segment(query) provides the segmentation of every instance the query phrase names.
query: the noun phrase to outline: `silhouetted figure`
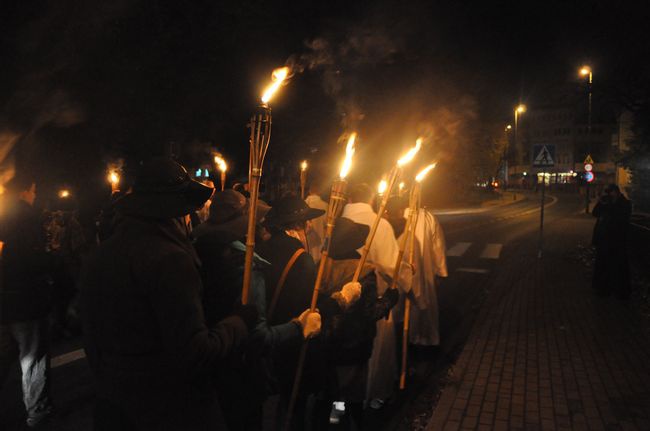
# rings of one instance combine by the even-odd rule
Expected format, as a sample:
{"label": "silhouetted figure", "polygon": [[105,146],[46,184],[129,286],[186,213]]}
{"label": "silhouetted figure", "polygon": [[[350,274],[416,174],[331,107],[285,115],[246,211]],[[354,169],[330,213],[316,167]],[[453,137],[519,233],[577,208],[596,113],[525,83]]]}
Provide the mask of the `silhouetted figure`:
{"label": "silhouetted figure", "polygon": [[592,285],[598,295],[607,296],[613,293],[620,299],[627,299],[630,295],[629,267],[627,253],[627,240],[631,210],[630,201],[623,196],[616,185],[612,184],[606,186],[598,202],[591,213],[598,219],[594,228],[593,241],[596,251],[596,255]]}
{"label": "silhouetted figure", "polygon": [[54,261],[46,251],[46,238],[40,213],[33,207],[36,196],[36,185],[30,178],[16,177],[8,184],[9,198],[7,205],[0,221],[0,240],[4,243],[2,251],[2,271],[0,343],[0,385],[4,383],[8,371],[14,360],[18,357],[22,373],[23,398],[27,413],[27,427],[34,427],[38,425],[50,415],[52,410],[49,397],[50,367],[48,352],[49,338],[47,317],[52,305],[52,284],[51,277]]}

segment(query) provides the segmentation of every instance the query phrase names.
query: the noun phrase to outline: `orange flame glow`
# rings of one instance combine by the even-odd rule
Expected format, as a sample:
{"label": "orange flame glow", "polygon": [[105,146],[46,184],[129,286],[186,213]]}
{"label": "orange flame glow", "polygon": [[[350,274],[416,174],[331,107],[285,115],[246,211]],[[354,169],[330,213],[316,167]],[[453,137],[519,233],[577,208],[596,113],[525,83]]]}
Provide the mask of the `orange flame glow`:
{"label": "orange flame glow", "polygon": [[351,168],[352,158],[355,152],[355,144],[357,133],[353,132],[348,139],[348,142],[346,148],[346,155],[341,167],[340,174],[340,178],[343,179],[347,176]]}
{"label": "orange flame glow", "polygon": [[388,187],[388,184],[386,180],[384,179],[383,179],[379,182],[378,189],[378,193],[379,195],[383,195],[386,191]]}
{"label": "orange flame glow", "polygon": [[417,174],[416,178],[415,178],[417,182],[421,182],[426,176],[430,171],[436,167],[437,163],[434,162],[426,167]]}
{"label": "orange flame glow", "polygon": [[218,155],[214,157],[214,160],[217,165],[219,170],[222,172],[226,172],[227,170],[227,165],[225,161],[221,156]]}
{"label": "orange flame glow", "polygon": [[416,142],[416,145],[407,152],[403,157],[398,160],[397,165],[401,167],[402,166],[410,162],[420,150],[422,145],[422,138],[418,138]]}
{"label": "orange flame glow", "polygon": [[290,71],[288,67],[283,67],[274,70],[272,74],[272,83],[268,85],[263,94],[261,99],[264,104],[268,103],[276,92],[282,86],[284,81],[288,78]]}
{"label": "orange flame glow", "polygon": [[305,160],[303,161],[302,162],[300,166],[302,171],[306,171],[308,166],[307,161]]}
{"label": "orange flame glow", "polygon": [[108,176],[108,180],[111,184],[116,185],[120,182],[120,177],[119,173],[115,171],[111,171]]}

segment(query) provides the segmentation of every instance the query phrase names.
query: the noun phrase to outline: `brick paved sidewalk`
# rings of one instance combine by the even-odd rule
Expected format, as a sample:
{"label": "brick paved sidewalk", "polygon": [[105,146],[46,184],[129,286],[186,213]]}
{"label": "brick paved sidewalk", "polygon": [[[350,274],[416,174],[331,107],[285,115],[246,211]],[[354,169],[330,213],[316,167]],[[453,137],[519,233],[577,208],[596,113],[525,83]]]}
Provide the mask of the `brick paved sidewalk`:
{"label": "brick paved sidewalk", "polygon": [[593,220],[576,218],[557,221],[551,224],[547,241],[549,249],[541,263],[536,259],[535,250],[530,245],[520,244],[511,255],[507,268],[501,268],[494,276],[496,289],[490,292],[430,421],[427,430],[487,429],[564,430],[650,430],[650,344],[648,336],[631,306],[612,298],[599,298],[591,295],[589,271],[571,256],[577,243],[587,244]]}

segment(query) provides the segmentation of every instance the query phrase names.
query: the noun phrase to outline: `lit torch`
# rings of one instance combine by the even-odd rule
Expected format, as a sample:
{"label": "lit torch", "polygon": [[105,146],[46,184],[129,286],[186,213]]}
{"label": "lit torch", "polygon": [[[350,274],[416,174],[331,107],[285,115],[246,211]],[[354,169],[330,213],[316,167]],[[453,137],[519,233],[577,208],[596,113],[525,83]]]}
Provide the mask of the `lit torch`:
{"label": "lit torch", "polygon": [[388,187],[388,183],[385,179],[381,179],[378,185],[377,191],[379,196],[382,197],[385,193]]}
{"label": "lit torch", "polygon": [[261,98],[262,104],[252,117],[248,125],[251,132],[249,140],[250,149],[249,158],[249,208],[243,283],[242,290],[242,303],[247,305],[249,297],[255,242],[256,220],[260,182],[264,159],[269,146],[272,121],[271,109],[268,103],[289,76],[289,67],[284,67],[272,71],[272,82],[265,90]]}
{"label": "lit torch", "polygon": [[[392,282],[390,288],[396,290],[402,262],[407,242],[410,242],[409,263],[413,269],[414,252],[415,248],[415,231],[418,221],[420,213],[421,187],[421,183],[429,172],[436,167],[436,163],[432,163],[419,172],[416,176],[409,198],[409,210],[403,236],[400,243],[398,255],[393,274]],[[400,376],[400,389],[405,389],[406,370],[410,311],[410,300],[407,295],[405,300],[404,319],[402,347],[402,366]]]}
{"label": "lit torch", "polygon": [[306,160],[303,160],[300,166],[301,171],[300,172],[300,181],[301,193],[301,197],[304,201],[305,197],[305,190],[307,175],[307,171],[308,165]]}
{"label": "lit torch", "polygon": [[108,180],[111,185],[112,194],[113,193],[119,192],[120,175],[118,171],[114,170],[111,170],[108,175]]}
{"label": "lit torch", "polygon": [[221,191],[225,191],[226,177],[227,165],[225,161],[220,155],[216,155],[214,158],[215,163],[217,167],[220,172],[221,186]]}
{"label": "lit torch", "polygon": [[[326,215],[326,222],[321,257],[315,282],[310,307],[311,312],[315,311],[328,257],[330,243],[336,219],[340,214],[346,200],[345,193],[347,185],[346,178],[351,168],[352,160],[355,150],[356,133],[352,133],[348,139],[346,149],[346,154],[340,170],[339,176],[332,185],[328,207]],[[300,385],[308,345],[306,341],[302,345],[299,359],[286,418],[284,429],[289,429],[291,419]]]}
{"label": "lit torch", "polygon": [[402,167],[411,161],[419,151],[422,145],[422,139],[418,138],[415,146],[410,149],[403,157],[399,159],[391,171],[387,183],[387,187],[384,193],[374,221],[367,238],[354,274],[352,282],[358,282],[360,274],[375,236],[379,223],[384,212],[391,192],[399,176],[400,176]]}
{"label": "lit torch", "polygon": [[268,85],[263,94],[261,98],[263,104],[267,105],[270,100],[283,84],[289,76],[290,69],[287,67],[284,67],[276,69],[272,72],[272,83]]}

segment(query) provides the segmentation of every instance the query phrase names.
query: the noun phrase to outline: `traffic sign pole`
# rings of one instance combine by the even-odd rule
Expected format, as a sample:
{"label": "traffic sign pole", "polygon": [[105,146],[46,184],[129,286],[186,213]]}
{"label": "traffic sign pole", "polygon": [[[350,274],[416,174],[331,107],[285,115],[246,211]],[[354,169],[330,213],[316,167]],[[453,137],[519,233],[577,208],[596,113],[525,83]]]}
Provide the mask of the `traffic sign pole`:
{"label": "traffic sign pole", "polygon": [[538,252],[538,258],[542,259],[543,251],[543,238],[544,218],[544,214],[545,206],[544,208],[545,198],[545,189],[546,177],[543,171],[542,176],[541,204],[540,213],[540,227],[539,231]]}

